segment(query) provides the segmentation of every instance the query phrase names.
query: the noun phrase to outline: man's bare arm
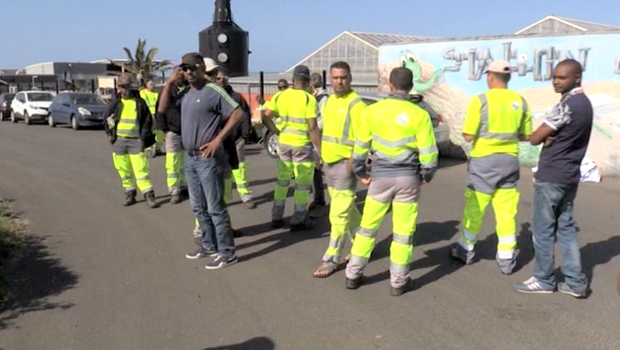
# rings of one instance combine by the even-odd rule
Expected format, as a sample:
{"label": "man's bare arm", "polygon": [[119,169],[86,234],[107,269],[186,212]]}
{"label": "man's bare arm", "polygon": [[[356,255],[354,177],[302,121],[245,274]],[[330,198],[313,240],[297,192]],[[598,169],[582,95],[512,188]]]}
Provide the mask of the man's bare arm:
{"label": "man's bare arm", "polygon": [[268,130],[272,133],[279,135],[280,133],[273,120],[277,115],[276,113],[270,110],[265,111],[261,113],[261,118],[263,123]]}
{"label": "man's bare arm", "polygon": [[230,135],[233,130],[239,125],[242,120],[244,113],[241,108],[237,107],[231,114],[225,124],[223,128],[220,132],[217,137],[223,140]]}
{"label": "man's bare arm", "polygon": [[320,155],[321,137],[320,131],[318,127],[317,120],[314,118],[310,118],[305,120],[307,120],[307,122],[309,130],[309,135],[316,149],[319,153]]}
{"label": "man's bare arm", "polygon": [[469,142],[467,143],[474,141],[475,137],[474,135],[467,134],[463,133],[463,136],[466,142]]}
{"label": "man's bare arm", "polygon": [[555,130],[545,123],[542,123],[538,128],[532,135],[530,139],[530,143],[535,146],[540,144],[546,141],[546,139],[554,134]]}
{"label": "man's bare arm", "polygon": [[170,89],[173,89],[172,85],[174,85],[183,77],[183,73],[180,68],[175,68],[170,76],[165,83],[161,93],[160,92],[161,97],[157,109],[158,111],[165,112],[167,111],[171,104],[171,96]]}

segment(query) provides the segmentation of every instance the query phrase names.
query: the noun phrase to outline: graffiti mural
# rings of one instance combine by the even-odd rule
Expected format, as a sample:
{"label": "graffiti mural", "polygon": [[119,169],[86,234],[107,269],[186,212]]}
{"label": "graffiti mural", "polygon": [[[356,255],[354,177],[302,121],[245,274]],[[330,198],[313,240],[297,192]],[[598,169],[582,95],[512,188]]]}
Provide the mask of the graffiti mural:
{"label": "graffiti mural", "polygon": [[[620,47],[613,44],[620,40],[620,34],[598,34],[542,37],[513,37],[472,40],[456,40],[410,44],[381,45],[379,56],[380,89],[387,90],[389,73],[393,67],[404,66],[413,71],[415,83],[413,92],[423,94],[425,98],[450,126],[452,142],[468,152],[469,145],[462,139],[461,130],[467,106],[471,98],[488,90],[484,73],[489,63],[496,59],[504,59],[510,62],[513,75],[508,87],[523,96],[532,110],[534,128],[539,125],[560,96],[554,92],[551,83],[554,67],[562,60],[572,58],[578,60],[584,67],[583,87],[591,100],[595,111],[595,120],[588,154],[597,164],[603,175],[620,177]],[[525,166],[532,166],[537,162],[540,149],[523,142],[520,147],[520,163]]]}

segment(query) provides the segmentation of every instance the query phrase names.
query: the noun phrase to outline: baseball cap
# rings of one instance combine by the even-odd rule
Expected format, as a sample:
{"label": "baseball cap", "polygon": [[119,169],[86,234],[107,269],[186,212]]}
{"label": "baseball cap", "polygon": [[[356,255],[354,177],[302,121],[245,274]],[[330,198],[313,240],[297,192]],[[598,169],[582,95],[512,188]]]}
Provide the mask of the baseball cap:
{"label": "baseball cap", "polygon": [[294,68],[293,75],[295,77],[302,77],[309,78],[310,76],[310,71],[308,67],[304,65],[299,65]]}
{"label": "baseball cap", "polygon": [[195,67],[204,66],[204,61],[203,57],[199,53],[193,52],[192,53],[188,53],[182,56],[181,65],[182,66],[190,66]]}
{"label": "baseball cap", "polygon": [[210,72],[219,68],[221,68],[221,66],[216,63],[216,61],[210,58],[204,58],[205,72]]}
{"label": "baseball cap", "polygon": [[509,63],[505,60],[494,60],[488,67],[486,71],[486,73],[492,72],[495,73],[511,74],[512,72]]}

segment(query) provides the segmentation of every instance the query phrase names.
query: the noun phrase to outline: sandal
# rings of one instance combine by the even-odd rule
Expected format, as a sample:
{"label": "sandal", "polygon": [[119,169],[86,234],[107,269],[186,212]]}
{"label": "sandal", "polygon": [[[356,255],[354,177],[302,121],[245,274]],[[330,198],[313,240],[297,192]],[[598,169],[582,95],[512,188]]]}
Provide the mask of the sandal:
{"label": "sandal", "polygon": [[323,262],[321,266],[314,272],[313,277],[318,278],[325,278],[330,276],[336,272],[342,269],[346,266],[346,262],[343,262],[338,264],[331,262]]}

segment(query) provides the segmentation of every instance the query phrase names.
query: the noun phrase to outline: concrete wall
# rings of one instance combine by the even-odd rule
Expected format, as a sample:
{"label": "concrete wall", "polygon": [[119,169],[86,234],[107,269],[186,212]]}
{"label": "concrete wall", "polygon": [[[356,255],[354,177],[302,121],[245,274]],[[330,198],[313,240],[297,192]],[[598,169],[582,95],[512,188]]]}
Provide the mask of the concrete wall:
{"label": "concrete wall", "polygon": [[[554,92],[551,83],[553,68],[561,60],[572,57],[580,61],[585,68],[583,85],[595,108],[595,120],[588,153],[597,164],[604,176],[620,176],[620,48],[617,44],[620,40],[620,34],[591,34],[542,37],[508,37],[496,39],[459,40],[401,45],[388,45],[381,47],[379,56],[380,88],[386,91],[389,73],[393,67],[401,66],[401,58],[413,57],[422,74],[416,76],[416,88],[450,125],[452,141],[467,151],[469,146],[460,135],[467,106],[471,98],[488,90],[484,73],[487,64],[494,59],[507,59],[512,65],[514,72],[509,86],[524,97],[533,111],[534,128],[538,126],[547,113],[559,100],[559,95]],[[523,142],[519,161],[524,165],[531,166],[537,162],[540,149]]]}

